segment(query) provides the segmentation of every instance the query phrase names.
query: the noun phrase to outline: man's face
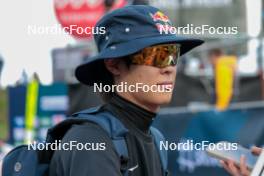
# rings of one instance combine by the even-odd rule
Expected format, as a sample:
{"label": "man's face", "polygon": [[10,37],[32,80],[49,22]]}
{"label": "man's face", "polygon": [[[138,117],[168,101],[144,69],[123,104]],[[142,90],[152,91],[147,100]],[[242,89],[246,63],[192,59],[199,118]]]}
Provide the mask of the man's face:
{"label": "man's face", "polygon": [[144,88],[139,88],[138,91],[132,92],[119,92],[120,95],[128,99],[133,102],[146,107],[148,109],[153,111],[157,111],[161,105],[169,103],[172,97],[172,91],[175,83],[176,75],[176,66],[168,66],[163,68],[159,68],[154,66],[140,65],[136,65],[132,64],[128,68],[124,61],[120,60],[119,61],[114,72],[115,84],[127,83],[127,85],[136,85],[140,83],[139,87],[144,87],[142,86],[148,87],[149,91],[144,90]]}
{"label": "man's face", "polygon": [[[130,84],[142,83],[142,85],[146,85],[149,87],[149,91],[145,92],[143,88],[139,89],[138,93],[134,93],[132,92],[134,97],[141,102],[144,103],[144,102],[150,104],[158,105],[162,105],[170,102],[170,101],[172,97],[172,91],[175,83],[176,73],[176,66],[168,66],[164,68],[158,68],[153,66],[137,65],[131,65],[131,66],[128,71],[123,72],[124,74],[124,78],[122,75],[122,80],[127,81],[129,85]],[[152,85],[153,91],[151,88]]]}

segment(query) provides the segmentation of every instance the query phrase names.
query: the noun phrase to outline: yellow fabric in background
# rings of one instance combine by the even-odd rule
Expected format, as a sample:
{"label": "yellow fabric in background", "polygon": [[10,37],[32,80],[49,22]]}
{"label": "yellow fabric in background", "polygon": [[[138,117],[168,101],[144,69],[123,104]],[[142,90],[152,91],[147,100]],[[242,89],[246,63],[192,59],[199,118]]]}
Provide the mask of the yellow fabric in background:
{"label": "yellow fabric in background", "polygon": [[215,81],[216,87],[215,85],[216,91],[216,108],[221,111],[225,110],[229,105],[233,95],[233,87],[234,83],[235,73],[237,66],[237,57],[235,56],[222,56],[216,61],[215,74]]}
{"label": "yellow fabric in background", "polygon": [[34,132],[35,120],[37,113],[37,106],[38,94],[39,84],[37,80],[34,80],[27,85],[26,101],[25,120],[25,128],[26,132],[25,141],[27,143],[31,143],[34,138]]}

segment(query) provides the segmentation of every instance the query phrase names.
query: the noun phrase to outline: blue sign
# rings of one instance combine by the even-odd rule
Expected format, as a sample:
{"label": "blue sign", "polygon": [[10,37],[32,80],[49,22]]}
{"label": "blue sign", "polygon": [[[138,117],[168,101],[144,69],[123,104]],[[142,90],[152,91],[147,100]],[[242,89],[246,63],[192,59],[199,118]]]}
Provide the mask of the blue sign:
{"label": "blue sign", "polygon": [[[249,148],[254,145],[260,146],[264,146],[264,108],[253,108],[246,110],[229,110],[224,112],[210,111],[194,113],[190,112],[183,112],[175,113],[165,112],[159,115],[159,117],[155,120],[154,124],[164,135],[167,141],[167,144],[162,146],[163,148],[168,150],[169,158],[169,167],[173,176],[203,176],[207,175],[222,176],[229,176],[221,166],[218,160],[208,156],[205,150],[197,150],[191,147],[198,143],[204,143],[206,147],[210,143],[215,143],[221,141],[227,141],[240,144]],[[187,150],[176,148],[176,145],[180,146],[180,143],[185,144],[189,144]]]}

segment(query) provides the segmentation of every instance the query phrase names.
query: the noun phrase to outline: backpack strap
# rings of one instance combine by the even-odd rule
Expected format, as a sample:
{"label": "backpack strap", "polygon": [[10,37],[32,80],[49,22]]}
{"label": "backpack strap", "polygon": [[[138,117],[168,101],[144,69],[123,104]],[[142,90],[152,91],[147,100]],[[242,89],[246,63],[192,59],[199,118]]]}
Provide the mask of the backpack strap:
{"label": "backpack strap", "polygon": [[113,143],[119,156],[121,157],[128,158],[128,152],[127,145],[125,139],[126,134],[128,133],[128,129],[116,118],[111,114],[107,112],[98,113],[96,116],[90,115],[92,114],[87,114],[87,111],[82,111],[82,112],[74,114],[75,118],[87,120],[94,123],[98,124],[101,127],[107,132]]}
{"label": "backpack strap", "polygon": [[150,126],[150,131],[153,137],[155,142],[156,148],[158,151],[160,158],[160,159],[162,166],[163,171],[163,175],[166,176],[168,175],[168,158],[167,151],[165,150],[160,150],[160,141],[165,141],[165,139],[161,132],[156,128],[152,126],[151,128]]}
{"label": "backpack strap", "polygon": [[100,112],[100,110],[101,106],[97,106],[99,107],[92,108],[72,114],[72,117],[65,120],[59,124],[49,130],[48,133],[46,141],[50,142],[55,140],[62,139],[63,137],[73,124],[81,124],[87,122],[91,122],[96,124],[103,128],[107,133],[111,139],[114,145],[115,149],[117,153],[120,158],[121,166],[121,170],[124,176],[128,175],[127,167],[128,155],[128,151],[127,144],[125,138],[128,131],[121,122],[110,113],[108,112]]}

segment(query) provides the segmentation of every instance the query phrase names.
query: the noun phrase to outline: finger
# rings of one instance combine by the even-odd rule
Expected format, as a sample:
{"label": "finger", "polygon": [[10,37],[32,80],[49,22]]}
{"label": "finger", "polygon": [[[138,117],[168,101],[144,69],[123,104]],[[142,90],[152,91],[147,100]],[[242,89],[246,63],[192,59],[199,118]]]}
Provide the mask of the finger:
{"label": "finger", "polygon": [[240,159],[240,170],[242,175],[245,176],[249,176],[250,174],[249,170],[247,169],[246,162],[246,158],[243,154]]}
{"label": "finger", "polygon": [[220,160],[220,163],[225,170],[229,173],[232,174],[232,172],[228,166],[228,163],[222,160]]}
{"label": "finger", "polygon": [[254,155],[260,155],[260,154],[262,150],[262,148],[259,148],[254,146],[254,148],[253,146],[251,150]]}
{"label": "finger", "polygon": [[240,176],[240,172],[239,169],[238,169],[233,161],[228,161],[228,166],[233,176]]}

